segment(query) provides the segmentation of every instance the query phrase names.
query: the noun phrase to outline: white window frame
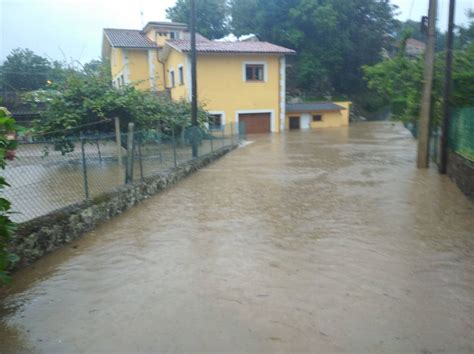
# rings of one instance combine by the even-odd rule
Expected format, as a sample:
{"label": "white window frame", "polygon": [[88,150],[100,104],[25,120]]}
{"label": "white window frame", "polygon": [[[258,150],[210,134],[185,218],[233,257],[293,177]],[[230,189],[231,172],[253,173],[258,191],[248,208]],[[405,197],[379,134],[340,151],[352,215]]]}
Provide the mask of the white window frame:
{"label": "white window frame", "polygon": [[[268,80],[268,63],[265,61],[246,61],[242,62],[242,76],[243,82],[250,83],[260,83],[267,82]],[[246,66],[248,65],[263,65],[263,74],[264,76],[262,81],[248,81],[246,78]]]}
{"label": "white window frame", "polygon": [[185,76],[184,70],[184,66],[183,64],[179,64],[178,67],[178,74],[179,84],[180,86],[185,84],[185,83],[184,74]]}
{"label": "white window frame", "polygon": [[226,124],[226,116],[224,111],[209,111],[207,112],[211,115],[220,115],[221,117],[221,128],[219,129],[224,129]]}
{"label": "white window frame", "polygon": [[[173,40],[179,40],[181,36],[180,37],[180,32],[178,31],[169,31],[169,38]],[[173,39],[172,37],[172,32],[174,37]]]}
{"label": "white window frame", "polygon": [[169,72],[169,78],[170,88],[172,88],[176,87],[176,80],[175,71],[174,69],[170,69]]}

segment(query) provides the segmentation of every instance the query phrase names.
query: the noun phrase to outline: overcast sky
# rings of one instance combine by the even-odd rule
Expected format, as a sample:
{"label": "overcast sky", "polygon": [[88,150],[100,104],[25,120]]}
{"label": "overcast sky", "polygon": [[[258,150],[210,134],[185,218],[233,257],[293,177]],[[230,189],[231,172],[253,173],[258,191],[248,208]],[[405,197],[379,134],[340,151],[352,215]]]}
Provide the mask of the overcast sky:
{"label": "overcast sky", "polygon": [[[154,20],[165,20],[165,9],[174,4],[175,0],[0,0],[0,60],[3,61],[8,53],[13,49],[19,47],[28,48],[43,56],[53,59],[70,61],[75,60],[83,62],[100,57],[101,53],[102,28],[107,27],[140,29],[143,23]],[[417,20],[427,13],[428,0],[392,0],[393,3],[399,6],[399,18],[403,20],[409,18]],[[474,0],[457,0],[456,23],[467,23],[465,12],[467,8],[474,8]],[[439,0],[440,8],[438,26],[445,30],[447,21],[447,10],[449,0]],[[143,9],[143,22],[140,13]]]}

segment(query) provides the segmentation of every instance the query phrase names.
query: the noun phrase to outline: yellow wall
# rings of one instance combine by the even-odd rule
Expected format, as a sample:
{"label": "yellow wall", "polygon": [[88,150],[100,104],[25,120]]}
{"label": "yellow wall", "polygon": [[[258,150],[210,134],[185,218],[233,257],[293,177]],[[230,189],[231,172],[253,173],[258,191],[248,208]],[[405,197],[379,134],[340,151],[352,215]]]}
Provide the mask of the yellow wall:
{"label": "yellow wall", "polygon": [[123,53],[121,48],[111,48],[110,61],[112,78],[115,79],[116,75],[118,75],[124,68],[123,57]]}
{"label": "yellow wall", "polygon": [[[279,72],[280,68],[279,57],[275,56],[251,55],[198,55],[197,72],[199,99],[200,103],[204,105],[205,109],[209,111],[221,111],[225,112],[226,123],[235,122],[236,111],[241,110],[264,110],[268,109],[273,110],[276,120],[275,129],[279,132]],[[263,61],[267,63],[267,82],[245,82],[243,76],[243,71],[242,66],[244,61]]]}
{"label": "yellow wall", "polygon": [[298,112],[286,113],[286,120],[285,124],[287,129],[289,129],[289,117],[293,117],[300,116],[300,117],[304,114],[315,115],[322,115],[322,121],[316,122],[311,121],[311,128],[323,128],[334,127],[349,126],[349,120],[350,108],[351,102],[333,102],[336,104],[347,109],[338,111],[324,111],[302,112]]}
{"label": "yellow wall", "polygon": [[[158,91],[163,91],[165,88],[165,81],[166,71],[162,69],[165,65],[160,62],[161,61],[156,60],[155,63],[155,70],[156,86]],[[159,54],[155,55],[158,59],[159,55]]]}
{"label": "yellow wall", "polygon": [[134,49],[132,50],[127,50],[128,59],[129,77],[130,82],[134,84],[138,89],[145,90],[149,90],[150,86],[149,77],[150,77],[148,61],[148,53],[146,49]]}
{"label": "yellow wall", "polygon": [[[278,132],[280,128],[280,107],[279,103],[280,91],[279,81],[280,67],[280,57],[273,55],[217,55],[198,55],[197,72],[199,96],[199,102],[206,110],[224,113],[226,123],[236,122],[237,111],[271,111],[273,118],[273,129]],[[189,73],[187,55],[171,48],[165,64],[165,82],[163,82],[163,71],[160,62],[155,61],[155,70],[156,84],[159,90],[170,88],[172,100],[188,100],[190,92]],[[128,61],[128,79],[138,88],[144,90],[150,90],[148,52],[144,49],[126,50]],[[243,62],[266,62],[266,82],[245,82],[244,77]],[[112,69],[113,75],[121,72],[124,68],[122,49],[113,48],[117,55]],[[171,88],[169,72],[173,69],[175,73],[175,86]],[[180,85],[179,74],[179,65],[183,65],[184,84]]]}
{"label": "yellow wall", "polygon": [[[173,49],[170,53],[166,61],[166,87],[171,89],[171,96],[173,100],[186,100],[188,92],[186,87],[188,78],[187,75],[186,55]],[[179,65],[183,65],[184,83],[183,85],[180,84],[179,75]],[[174,70],[175,76],[175,86],[171,88],[170,73],[171,70]],[[198,87],[200,90],[199,83],[198,83]]]}

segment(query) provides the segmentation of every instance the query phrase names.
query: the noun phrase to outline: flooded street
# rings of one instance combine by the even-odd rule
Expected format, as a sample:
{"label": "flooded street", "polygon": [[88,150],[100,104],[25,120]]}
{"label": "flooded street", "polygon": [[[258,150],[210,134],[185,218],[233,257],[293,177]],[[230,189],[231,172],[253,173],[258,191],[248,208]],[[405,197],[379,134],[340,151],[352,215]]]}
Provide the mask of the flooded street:
{"label": "flooded street", "polygon": [[0,353],[28,351],[44,353],[59,352],[232,352],[330,352],[474,352],[474,207],[446,176],[439,176],[436,170],[417,170],[415,166],[416,142],[401,125],[384,122],[354,124],[350,127],[250,137],[254,142],[233,152],[181,182],[16,274],[12,288],[0,292]]}

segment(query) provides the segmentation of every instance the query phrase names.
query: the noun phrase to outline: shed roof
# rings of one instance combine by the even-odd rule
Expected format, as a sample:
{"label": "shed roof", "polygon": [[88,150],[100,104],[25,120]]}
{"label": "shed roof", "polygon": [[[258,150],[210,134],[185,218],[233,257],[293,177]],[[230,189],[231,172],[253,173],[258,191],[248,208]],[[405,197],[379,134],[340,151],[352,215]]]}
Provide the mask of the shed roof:
{"label": "shed roof", "polygon": [[324,111],[336,111],[345,110],[346,108],[329,101],[327,102],[320,102],[298,103],[290,103],[286,104],[286,112],[301,112]]}
{"label": "shed roof", "polygon": [[158,46],[154,42],[147,37],[143,32],[139,30],[121,29],[115,29],[107,28],[103,30],[106,37],[109,41],[112,47],[125,48],[155,48]]}

